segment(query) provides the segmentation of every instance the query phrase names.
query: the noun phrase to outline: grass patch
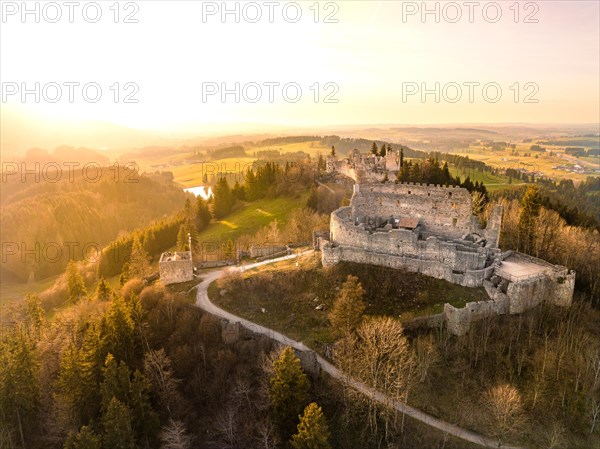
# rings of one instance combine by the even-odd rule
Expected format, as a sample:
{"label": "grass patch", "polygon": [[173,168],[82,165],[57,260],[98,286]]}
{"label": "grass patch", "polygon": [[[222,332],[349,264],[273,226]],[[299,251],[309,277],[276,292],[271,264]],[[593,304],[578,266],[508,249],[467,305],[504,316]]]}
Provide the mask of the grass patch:
{"label": "grass patch", "polygon": [[53,286],[55,282],[61,275],[57,275],[37,281],[26,283],[10,282],[8,281],[0,283],[0,307],[4,307],[11,303],[23,300],[27,294],[34,293],[40,293]]}
{"label": "grass patch", "polygon": [[199,242],[210,242],[221,243],[225,242],[229,239],[234,240],[244,234],[254,234],[260,228],[267,225],[273,220],[277,220],[282,227],[287,221],[287,217],[293,210],[304,206],[308,197],[308,192],[298,197],[283,197],[272,199],[264,199],[249,203],[231,214],[227,216],[225,220],[212,222],[198,237]]}
{"label": "grass patch", "polygon": [[453,177],[460,176],[463,182],[468,176],[474,184],[474,182],[483,182],[489,192],[494,191],[510,187],[515,184],[521,182],[513,180],[513,184],[509,184],[509,179],[505,176],[496,176],[489,172],[482,173],[476,170],[472,170],[468,169],[464,170],[459,169],[451,165],[449,168],[450,173]]}
{"label": "grass patch", "polygon": [[[443,310],[443,304],[447,302],[460,308],[468,302],[489,299],[483,288],[464,287],[414,273],[382,267],[344,262],[330,269],[322,269],[318,253],[300,258],[298,267],[295,261],[286,261],[249,270],[241,276],[223,278],[209,287],[209,297],[219,306],[237,315],[281,332],[296,340],[301,341],[319,351],[334,340],[328,316],[341,285],[350,274],[358,277],[366,292],[364,300],[367,306],[365,313],[369,315],[384,315],[397,317],[406,322],[417,316],[439,313]],[[324,310],[315,310],[320,305],[324,305]]]}

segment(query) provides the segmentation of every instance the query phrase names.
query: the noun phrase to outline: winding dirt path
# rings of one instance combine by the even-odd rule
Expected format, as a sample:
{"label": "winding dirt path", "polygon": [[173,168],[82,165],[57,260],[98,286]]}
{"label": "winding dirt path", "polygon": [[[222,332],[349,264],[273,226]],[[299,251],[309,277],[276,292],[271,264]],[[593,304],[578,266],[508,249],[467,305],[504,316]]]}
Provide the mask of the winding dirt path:
{"label": "winding dirt path", "polygon": [[[401,412],[423,423],[455,437],[488,448],[517,449],[526,449],[521,447],[503,445],[499,445],[497,441],[493,439],[444,421],[399,401],[392,401],[383,394],[368,386],[351,378],[322,357],[317,354],[316,357],[321,369],[327,373],[333,378],[347,385],[364,394],[373,400],[392,407]],[[226,319],[232,322],[239,322],[243,326],[253,332],[264,335],[284,345],[288,345],[300,351],[310,351],[312,350],[302,343],[289,338],[283,334],[237,316],[218,307],[209,300],[208,293],[208,288],[210,284],[221,277],[226,271],[239,268],[228,268],[206,273],[203,280],[198,286],[196,306],[215,316]],[[299,257],[295,254],[244,266],[241,270],[248,270],[259,266]],[[306,255],[314,251],[307,251],[299,255]]]}

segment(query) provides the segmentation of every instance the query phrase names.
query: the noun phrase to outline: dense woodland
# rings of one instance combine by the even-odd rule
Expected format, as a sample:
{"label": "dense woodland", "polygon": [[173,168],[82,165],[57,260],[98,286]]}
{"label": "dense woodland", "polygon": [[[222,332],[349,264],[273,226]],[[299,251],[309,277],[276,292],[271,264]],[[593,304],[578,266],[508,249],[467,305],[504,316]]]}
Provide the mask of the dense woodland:
{"label": "dense woodland", "polygon": [[172,214],[182,208],[186,195],[180,188],[175,186],[171,174],[141,175],[135,170],[124,167],[112,167],[86,173],[75,171],[71,181],[66,171],[58,182],[44,182],[28,175],[23,183],[20,176],[10,177],[2,187],[2,209],[1,222],[3,249],[6,259],[2,264],[2,280],[26,282],[33,273],[33,279],[41,279],[63,272],[70,258],[78,261],[91,256],[86,250],[96,250],[103,247],[115,239],[118,235],[146,225],[153,220]]}
{"label": "dense woodland", "polygon": [[250,202],[265,198],[275,198],[285,196],[295,196],[308,190],[314,183],[313,165],[304,161],[287,162],[283,164],[273,161],[259,161],[243,172],[241,182],[238,179],[232,187],[226,176],[221,177],[213,188],[212,209],[215,218],[220,219],[228,215],[232,210],[237,201],[243,201]]}
{"label": "dense woodland", "polygon": [[[600,177],[590,177],[576,186],[572,180],[562,180],[558,182],[539,178],[536,183],[540,191],[540,197],[541,205],[547,209],[555,211],[570,225],[589,228],[594,228],[600,231]],[[516,199],[521,200],[527,187],[516,187],[511,189],[503,189],[492,195],[496,198]]]}
{"label": "dense woodland", "polygon": [[[48,321],[38,296],[29,296],[17,311],[19,323],[3,329],[0,345],[0,438],[6,448],[124,449],[147,448],[281,448],[336,447],[359,448],[381,443],[384,437],[365,428],[367,413],[361,404],[348,404],[341,389],[326,379],[311,379],[301,368],[292,352],[274,348],[269,339],[250,335],[235,344],[224,344],[220,338],[220,322],[187,303],[186,295],[168,290],[159,285],[145,286],[140,279],[131,279],[118,291],[84,296]],[[464,447],[411,422],[394,438],[408,448],[433,447],[459,448]],[[319,432],[315,435],[311,421],[317,421]],[[321,445],[306,445],[319,440]]]}

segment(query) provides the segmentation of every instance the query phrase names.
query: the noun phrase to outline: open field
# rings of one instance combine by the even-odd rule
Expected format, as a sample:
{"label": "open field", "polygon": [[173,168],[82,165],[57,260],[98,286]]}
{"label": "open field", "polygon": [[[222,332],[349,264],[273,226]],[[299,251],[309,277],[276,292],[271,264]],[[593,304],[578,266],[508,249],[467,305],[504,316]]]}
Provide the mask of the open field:
{"label": "open field", "polygon": [[312,157],[318,157],[319,153],[325,156],[331,152],[331,148],[329,147],[322,146],[319,141],[309,142],[304,142],[285,144],[280,144],[256,147],[251,147],[247,149],[247,153],[251,154],[255,151],[275,150],[279,150],[282,154],[302,151],[309,154]]}
{"label": "open field", "polygon": [[222,243],[230,239],[234,240],[238,237],[245,234],[253,234],[260,228],[267,225],[274,220],[277,220],[280,225],[286,224],[289,213],[295,209],[304,207],[309,193],[296,197],[284,197],[273,199],[264,199],[255,201],[247,204],[232,213],[223,220],[213,221],[198,237],[199,242],[209,242]]}
{"label": "open field", "polygon": [[[246,157],[238,157],[218,159],[205,162],[198,162],[199,157],[194,155],[188,148],[173,148],[172,153],[166,154],[131,155],[142,171],[166,170],[172,172],[176,181],[186,187],[192,187],[204,184],[203,177],[205,173],[210,177],[218,172],[240,173],[246,167],[253,163],[258,158],[254,155],[261,151],[279,151],[283,154],[289,153],[304,152],[315,158],[320,154],[324,156],[330,152],[330,148],[321,146],[318,141],[306,142],[284,144],[279,144],[264,146],[245,146]],[[240,177],[240,183],[244,178]]]}
{"label": "open field", "polygon": [[474,146],[456,151],[451,152],[463,156],[467,156],[472,159],[481,161],[494,168],[511,169],[522,169],[559,180],[564,179],[573,179],[575,182],[584,180],[594,173],[579,173],[571,171],[561,170],[554,167],[563,166],[572,166],[579,165],[588,169],[592,170],[600,168],[599,160],[597,158],[594,163],[590,161],[593,158],[588,158],[584,161],[577,159],[564,153],[564,148],[553,146],[543,146],[553,153],[530,151],[531,143],[526,144],[517,144],[516,152],[512,154],[512,150],[493,151],[479,146]]}
{"label": "open field", "polygon": [[470,169],[462,170],[453,166],[449,166],[450,173],[453,177],[460,176],[461,180],[465,180],[468,175],[472,182],[483,182],[489,192],[502,189],[516,185],[516,180],[511,185],[507,176],[497,176],[487,172],[483,173],[476,170],[468,170]]}
{"label": "open field", "polygon": [[233,158],[220,159],[209,162],[195,163],[187,165],[181,165],[168,168],[173,174],[176,182],[186,187],[192,187],[204,185],[203,178],[205,173],[209,178],[218,173],[236,173],[238,182],[244,182],[242,172],[253,163],[255,159],[251,157]]}

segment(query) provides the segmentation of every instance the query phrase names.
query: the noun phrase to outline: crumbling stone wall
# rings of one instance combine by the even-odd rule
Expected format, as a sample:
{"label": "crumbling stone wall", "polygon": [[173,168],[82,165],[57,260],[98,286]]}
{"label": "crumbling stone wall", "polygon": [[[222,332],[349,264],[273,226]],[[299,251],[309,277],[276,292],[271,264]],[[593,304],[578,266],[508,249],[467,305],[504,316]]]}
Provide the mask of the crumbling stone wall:
{"label": "crumbling stone wall", "polygon": [[418,217],[424,230],[433,234],[457,238],[472,231],[472,197],[466,189],[454,186],[448,187],[410,183],[398,184],[392,182],[383,184],[361,184],[356,186],[352,201],[351,215],[353,219],[365,217],[381,217],[386,220],[390,217]]}
{"label": "crumbling stone wall", "polygon": [[514,314],[522,313],[538,305],[549,298],[550,294],[550,280],[543,275],[518,282],[510,282],[508,286],[506,294],[509,300],[509,313]]}
{"label": "crumbling stone wall", "polygon": [[508,310],[508,299],[498,299],[496,300],[472,302],[466,304],[465,308],[457,308],[447,303],[444,306],[444,314],[448,331],[452,334],[458,336],[466,334],[470,328],[471,322],[479,320],[489,316],[506,314]]}
{"label": "crumbling stone wall", "polygon": [[501,280],[496,287],[492,282],[486,280],[482,283],[491,299],[487,301],[469,303],[463,308],[457,308],[449,304],[445,304],[443,315],[449,332],[454,335],[463,335],[469,331],[472,322],[490,316],[522,313],[545,302],[559,306],[567,307],[571,305],[574,290],[575,272],[563,273],[560,266],[555,275],[543,274],[519,281],[510,282],[506,280]]}
{"label": "crumbling stone wall", "polygon": [[387,172],[389,179],[395,179],[398,168],[398,164],[395,160],[399,160],[399,156],[389,155],[385,157],[375,156],[370,154],[366,155],[362,155],[358,150],[353,150],[348,157],[338,161],[336,157],[329,155],[326,162],[326,169],[328,173],[336,172],[346,176],[357,182],[379,182],[383,180]]}
{"label": "crumbling stone wall", "polygon": [[511,314],[521,313],[534,307],[543,302],[547,302],[558,306],[567,307],[571,305],[574,292],[575,272],[568,273],[560,269],[550,274],[546,273],[539,276],[515,282],[509,282],[506,294],[509,300],[510,306],[509,310]]}
{"label": "crumbling stone wall", "polygon": [[477,287],[482,285],[484,280],[490,277],[493,271],[493,267],[489,267],[479,270],[468,270],[463,273],[459,273],[453,272],[452,267],[437,260],[423,259],[404,255],[404,256],[395,255],[366,251],[360,248],[341,246],[336,246],[328,242],[321,246],[322,256],[322,263],[324,267],[331,267],[343,261],[382,266],[399,269],[404,269],[411,272],[419,273],[439,279],[443,279],[456,284],[468,287]]}
{"label": "crumbling stone wall", "polygon": [[485,278],[491,274],[488,261],[500,251],[496,249],[483,247],[469,242],[448,241],[431,236],[424,240],[419,240],[419,235],[411,230],[401,229],[378,230],[371,232],[362,225],[355,226],[350,218],[351,208],[346,207],[332,213],[330,225],[332,244],[322,246],[322,261],[324,266],[332,266],[342,260],[401,268],[468,286],[480,286]]}
{"label": "crumbling stone wall", "polygon": [[240,322],[231,322],[225,319],[221,319],[221,335],[222,341],[226,344],[233,344],[240,340],[241,336],[241,326]]}
{"label": "crumbling stone wall", "polygon": [[502,223],[503,213],[503,208],[501,205],[497,205],[493,208],[487,223],[486,227],[483,231],[483,235],[487,241],[486,246],[497,248],[499,245],[499,241]]}
{"label": "crumbling stone wall", "polygon": [[186,282],[193,280],[193,264],[189,252],[183,252],[179,253],[163,253],[159,262],[159,267],[160,281],[165,285]]}
{"label": "crumbling stone wall", "polygon": [[320,249],[320,242],[323,241],[329,241],[331,237],[330,236],[330,232],[331,231],[328,230],[324,231],[313,231],[313,248],[317,250]]}
{"label": "crumbling stone wall", "polygon": [[288,250],[287,246],[274,244],[272,245],[265,245],[261,246],[257,245],[251,245],[249,253],[250,258],[269,257],[285,252]]}
{"label": "crumbling stone wall", "polygon": [[[556,273],[551,276],[552,282],[550,290],[550,301],[557,306],[567,307],[571,307],[574,292],[576,276],[574,270],[566,273]],[[566,267],[564,271],[568,271]]]}

